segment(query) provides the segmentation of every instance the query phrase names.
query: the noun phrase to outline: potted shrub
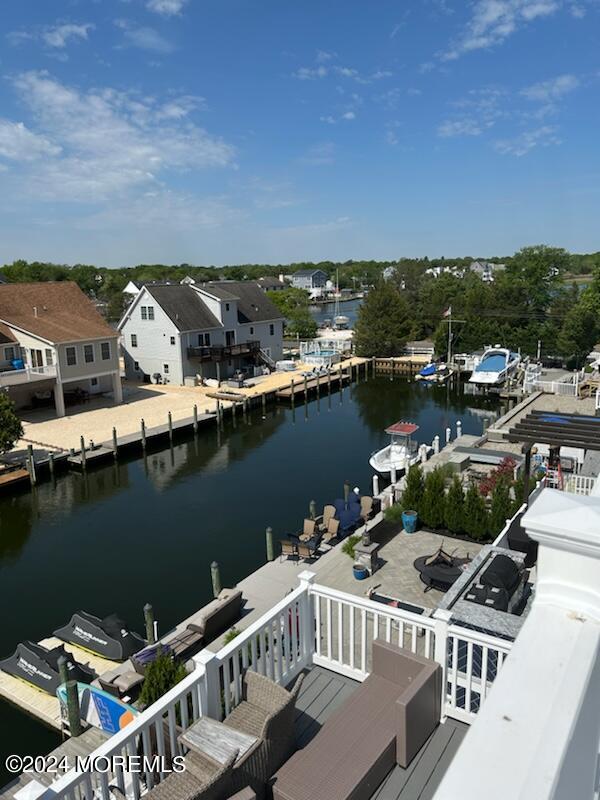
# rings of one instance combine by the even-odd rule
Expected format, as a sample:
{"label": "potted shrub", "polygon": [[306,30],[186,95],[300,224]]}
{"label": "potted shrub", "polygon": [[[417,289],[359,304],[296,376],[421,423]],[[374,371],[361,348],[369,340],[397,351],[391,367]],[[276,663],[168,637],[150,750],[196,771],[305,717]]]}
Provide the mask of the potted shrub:
{"label": "potted shrub", "polygon": [[402,497],[402,504],[403,508],[402,517],[403,526],[406,533],[414,533],[417,528],[418,516],[423,496],[424,486],[422,468],[418,465],[413,465],[409,469],[406,479],[406,485]]}

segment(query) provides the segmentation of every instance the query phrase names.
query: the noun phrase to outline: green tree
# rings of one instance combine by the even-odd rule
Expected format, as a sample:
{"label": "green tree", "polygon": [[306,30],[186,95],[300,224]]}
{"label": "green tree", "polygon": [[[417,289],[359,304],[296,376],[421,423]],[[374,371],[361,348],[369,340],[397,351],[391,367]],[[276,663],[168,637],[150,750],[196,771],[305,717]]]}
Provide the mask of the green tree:
{"label": "green tree", "polygon": [[185,665],[177,660],[172,658],[169,653],[161,649],[154,661],[149,664],[145,672],[145,678],[139,698],[140,703],[147,707],[156,701],[183,679],[187,675]]}
{"label": "green tree", "polygon": [[489,530],[492,536],[496,537],[504,527],[507,519],[510,518],[512,511],[512,505],[510,495],[510,488],[506,481],[498,481],[492,492],[492,498],[489,519]]}
{"label": "green tree", "polygon": [[21,422],[15,411],[15,407],[13,402],[5,391],[0,391],[0,453],[4,453],[12,449],[23,434],[23,430]]}
{"label": "green tree", "polygon": [[558,347],[562,355],[573,360],[574,365],[578,367],[584,363],[585,357],[597,342],[600,331],[598,308],[588,302],[588,298],[584,298],[567,313],[558,337]]}
{"label": "green tree", "polygon": [[475,485],[471,485],[468,490],[465,498],[464,507],[464,518],[463,527],[465,532],[473,539],[478,540],[485,538],[488,533],[488,512],[483,498]]}
{"label": "green tree", "polygon": [[419,508],[419,516],[422,521],[427,527],[436,529],[442,527],[444,522],[445,490],[445,484],[443,471],[439,468],[435,468],[427,474],[424,484],[424,489]]}
{"label": "green tree", "polygon": [[462,485],[460,479],[455,474],[446,497],[444,513],[444,521],[446,526],[451,533],[457,534],[463,532],[464,518],[464,495]]}
{"label": "green tree", "polygon": [[286,335],[303,339],[309,339],[314,338],[317,332],[317,324],[308,311],[294,311],[288,318],[286,326]]}
{"label": "green tree", "polygon": [[407,475],[406,484],[402,497],[402,505],[405,510],[419,512],[420,506],[422,500],[424,488],[423,473],[421,468],[418,464],[410,467]]}
{"label": "green tree", "polygon": [[367,357],[379,356],[384,357],[399,355],[411,332],[412,324],[410,309],[408,303],[399,290],[389,284],[383,284],[369,292],[360,309],[355,327],[354,342],[357,355]]}

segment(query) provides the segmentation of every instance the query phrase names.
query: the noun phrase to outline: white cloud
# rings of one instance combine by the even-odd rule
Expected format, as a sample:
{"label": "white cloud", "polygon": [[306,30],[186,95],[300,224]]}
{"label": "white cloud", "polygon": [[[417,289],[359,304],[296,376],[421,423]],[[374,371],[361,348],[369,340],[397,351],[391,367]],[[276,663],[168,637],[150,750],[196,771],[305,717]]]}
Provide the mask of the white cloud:
{"label": "white cloud", "polygon": [[45,156],[56,156],[61,152],[61,148],[42,135],[38,135],[31,131],[21,122],[17,123],[7,120],[0,119],[0,156],[17,161],[32,161]]}
{"label": "white cloud", "polygon": [[555,78],[540,82],[527,87],[521,91],[521,95],[530,100],[547,103],[558,100],[565,95],[575,90],[579,85],[579,80],[575,75],[569,74],[564,74]]}
{"label": "white cloud", "polygon": [[301,157],[300,161],[305,164],[313,166],[319,166],[328,165],[334,163],[335,145],[331,142],[322,142],[311,147],[304,156]]}
{"label": "white cloud", "polygon": [[444,138],[448,138],[460,136],[478,136],[482,134],[486,126],[476,119],[467,117],[456,120],[446,120],[438,127],[438,135]]}
{"label": "white cloud", "polygon": [[26,184],[32,192],[45,197],[70,200],[97,201],[133,190],[159,186],[171,173],[231,165],[234,157],[234,149],[222,140],[209,134],[190,120],[189,115],[197,100],[185,96],[179,100],[171,97],[166,104],[108,88],[83,92],[65,85],[43,72],[25,72],[16,77],[14,84],[22,100],[29,108],[38,129],[31,131],[37,138],[38,145],[44,148],[43,141],[58,149],[47,153],[48,157],[32,166]]}
{"label": "white cloud", "polygon": [[562,6],[562,0],[475,0],[471,17],[462,34],[449,50],[442,54],[442,60],[454,60],[466,53],[500,44],[524,25],[536,19],[554,14]]}
{"label": "white cloud", "polygon": [[88,32],[95,27],[91,24],[62,24],[42,30],[41,37],[47,46],[55,48],[65,48],[71,38],[75,40],[79,39],[88,40]]}
{"label": "white cloud", "polygon": [[115,20],[115,25],[123,31],[124,42],[124,46],[131,46],[156,53],[165,54],[171,53],[175,49],[173,44],[161,34],[153,28],[146,26],[138,26],[128,20],[122,19]]}
{"label": "white cloud", "polygon": [[336,53],[326,51],[322,50],[318,50],[315,60],[318,63],[325,63],[330,61],[336,58]]}
{"label": "white cloud", "polygon": [[187,0],[148,0],[146,6],[148,10],[166,16],[174,16],[179,15],[184,7],[187,3]]}
{"label": "white cloud", "polygon": [[356,119],[356,114],[353,110],[349,110],[340,114],[339,116],[329,115],[325,115],[320,117],[320,121],[332,125],[338,122],[343,121],[351,121]]}
{"label": "white cloud", "polygon": [[494,147],[496,151],[504,155],[513,155],[519,157],[524,156],[536,147],[544,147],[561,144],[561,140],[556,134],[556,128],[552,126],[542,126],[542,127],[525,132],[512,139],[499,140],[494,143]]}
{"label": "white cloud", "polygon": [[322,65],[315,68],[305,67],[299,68],[292,76],[302,80],[313,80],[326,77],[329,73],[328,68]]}
{"label": "white cloud", "polygon": [[353,120],[357,117],[354,111],[347,111],[341,115],[341,119],[346,120],[348,121]]}

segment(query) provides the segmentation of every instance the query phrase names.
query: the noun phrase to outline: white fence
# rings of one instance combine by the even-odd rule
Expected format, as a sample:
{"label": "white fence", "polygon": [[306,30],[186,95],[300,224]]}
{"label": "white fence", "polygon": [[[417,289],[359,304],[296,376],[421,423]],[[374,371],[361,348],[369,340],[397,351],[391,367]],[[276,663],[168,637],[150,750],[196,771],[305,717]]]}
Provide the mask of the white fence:
{"label": "white fence", "polygon": [[56,366],[42,366],[40,367],[26,368],[18,370],[8,370],[4,372],[0,372],[0,386],[13,386],[35,381],[43,380],[56,377]]}
{"label": "white fence", "polygon": [[248,667],[284,685],[288,684],[304,669],[314,664],[361,681],[369,674],[372,643],[375,638],[382,638],[437,661],[442,666],[445,697],[442,714],[468,722],[474,719],[510,649],[512,643],[449,623],[450,612],[438,611],[430,616],[388,606],[315,584],[313,573],[304,572],[299,574],[300,586],[218,652],[203,651],[194,659],[196,666],[192,673],[92,754],[93,758],[113,759],[134,756],[143,759],[144,773],[127,773],[118,765],[113,772],[79,772],[72,770],[54,782],[44,795],[45,800],[112,800],[114,787],[128,800],[139,800],[140,796],[169,775],[173,757],[182,753],[178,735],[204,714],[222,720],[242,698],[242,676]]}

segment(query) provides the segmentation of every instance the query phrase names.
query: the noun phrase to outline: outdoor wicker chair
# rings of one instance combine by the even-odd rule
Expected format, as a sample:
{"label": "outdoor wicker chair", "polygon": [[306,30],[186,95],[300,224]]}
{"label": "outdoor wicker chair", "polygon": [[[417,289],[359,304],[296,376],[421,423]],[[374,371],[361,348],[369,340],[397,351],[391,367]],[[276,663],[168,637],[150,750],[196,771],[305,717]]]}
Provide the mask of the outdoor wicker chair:
{"label": "outdoor wicker chair", "polygon": [[360,498],[361,517],[365,522],[371,519],[373,515],[373,497],[365,495]]}
{"label": "outdoor wicker chair", "polygon": [[327,529],[322,538],[322,543],[327,544],[331,544],[333,540],[338,539],[339,527],[340,523],[339,520],[332,517],[329,521]]}
{"label": "outdoor wicker chair", "polygon": [[284,557],[289,558],[289,557],[296,558],[298,557],[298,545],[297,540],[287,539],[280,539],[281,552],[281,556],[280,560],[282,560]]}
{"label": "outdoor wicker chair", "polygon": [[300,541],[307,541],[311,539],[315,536],[316,532],[316,521],[312,519],[304,519],[304,520],[302,533],[297,536]]}
{"label": "outdoor wicker chair", "polygon": [[303,679],[303,674],[298,677],[290,692],[270,679],[251,670],[247,670],[243,679],[243,699],[224,721],[225,725],[250,735],[255,736],[258,740],[254,746],[242,756],[235,766],[232,777],[235,790],[250,785],[260,799],[264,796],[266,786],[271,777],[289,757],[295,748],[294,727],[295,704]]}
{"label": "outdoor wicker chair", "polygon": [[323,513],[321,517],[317,518],[317,522],[319,529],[323,531],[327,531],[330,520],[334,518],[336,511],[335,506],[329,504],[324,506]]}
{"label": "outdoor wicker chair", "polygon": [[[233,765],[237,757],[237,752],[233,753],[226,763],[222,765],[198,752],[190,751],[185,758],[185,770],[172,773],[143,796],[149,800],[222,800],[229,797],[234,790],[232,783],[232,775]],[[114,790],[118,790],[122,794],[117,786],[110,786]]]}

